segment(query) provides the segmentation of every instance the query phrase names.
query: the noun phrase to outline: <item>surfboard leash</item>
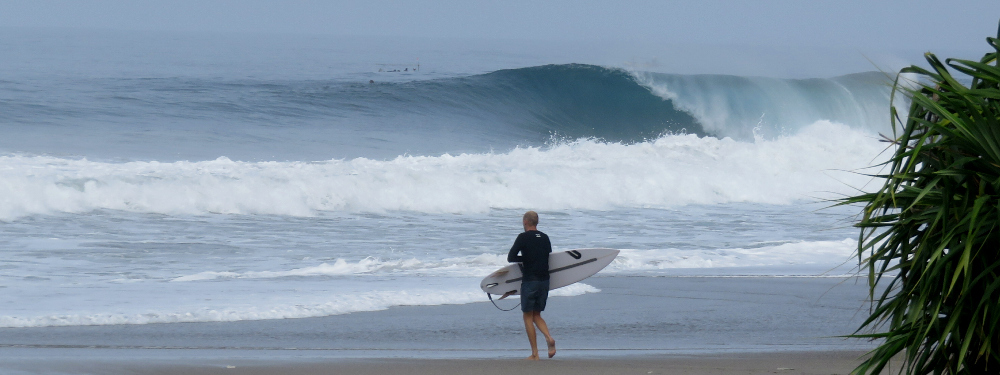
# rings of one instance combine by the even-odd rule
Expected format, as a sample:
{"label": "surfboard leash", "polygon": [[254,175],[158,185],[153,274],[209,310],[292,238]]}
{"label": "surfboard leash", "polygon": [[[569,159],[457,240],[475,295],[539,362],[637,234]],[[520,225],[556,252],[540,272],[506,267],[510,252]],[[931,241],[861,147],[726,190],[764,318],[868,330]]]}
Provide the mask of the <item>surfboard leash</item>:
{"label": "surfboard leash", "polygon": [[520,302],[516,305],[510,309],[508,309],[506,310],[499,307],[492,298],[492,296],[489,292],[486,293],[491,302],[492,303],[493,303],[496,308],[502,311],[511,311],[515,309],[520,306]]}

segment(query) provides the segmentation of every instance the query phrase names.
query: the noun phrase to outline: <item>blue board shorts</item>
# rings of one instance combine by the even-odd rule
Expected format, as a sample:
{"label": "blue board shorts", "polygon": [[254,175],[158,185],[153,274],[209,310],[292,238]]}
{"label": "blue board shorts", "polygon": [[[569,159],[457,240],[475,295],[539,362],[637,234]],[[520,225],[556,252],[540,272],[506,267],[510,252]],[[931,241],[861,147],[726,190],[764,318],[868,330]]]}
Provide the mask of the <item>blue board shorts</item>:
{"label": "blue board shorts", "polygon": [[521,290],[520,294],[521,298],[521,308],[522,312],[544,311],[546,304],[549,288],[549,280],[542,281],[527,281],[521,283]]}

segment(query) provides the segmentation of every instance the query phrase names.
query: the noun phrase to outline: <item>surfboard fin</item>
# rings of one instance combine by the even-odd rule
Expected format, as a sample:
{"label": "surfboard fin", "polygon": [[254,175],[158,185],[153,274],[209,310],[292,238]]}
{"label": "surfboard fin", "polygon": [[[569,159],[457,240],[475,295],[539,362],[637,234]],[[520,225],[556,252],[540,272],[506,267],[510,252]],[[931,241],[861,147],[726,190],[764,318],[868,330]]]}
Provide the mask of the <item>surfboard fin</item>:
{"label": "surfboard fin", "polygon": [[513,290],[507,292],[501,297],[497,300],[501,300],[504,299],[517,292],[517,290]]}

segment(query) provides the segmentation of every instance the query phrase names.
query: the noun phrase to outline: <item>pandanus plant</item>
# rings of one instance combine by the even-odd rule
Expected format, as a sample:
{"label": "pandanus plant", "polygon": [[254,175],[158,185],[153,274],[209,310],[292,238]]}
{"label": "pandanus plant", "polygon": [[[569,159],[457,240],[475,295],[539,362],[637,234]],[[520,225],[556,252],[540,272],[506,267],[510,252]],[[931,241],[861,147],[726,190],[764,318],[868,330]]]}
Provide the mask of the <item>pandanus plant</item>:
{"label": "pandanus plant", "polygon": [[893,102],[902,94],[909,102],[909,111],[903,119],[894,106],[890,107],[894,136],[886,137],[892,156],[873,177],[883,182],[880,190],[843,199],[839,204],[864,206],[859,223],[858,257],[862,274],[867,274],[871,301],[870,315],[851,337],[875,339],[880,343],[855,370],[855,374],[895,373],[908,374],[1000,374],[1000,216],[1000,69],[997,65],[1000,39],[986,38],[992,50],[979,61],[947,59],[942,63],[933,53],[924,54],[930,69],[913,66],[902,69],[893,84]]}

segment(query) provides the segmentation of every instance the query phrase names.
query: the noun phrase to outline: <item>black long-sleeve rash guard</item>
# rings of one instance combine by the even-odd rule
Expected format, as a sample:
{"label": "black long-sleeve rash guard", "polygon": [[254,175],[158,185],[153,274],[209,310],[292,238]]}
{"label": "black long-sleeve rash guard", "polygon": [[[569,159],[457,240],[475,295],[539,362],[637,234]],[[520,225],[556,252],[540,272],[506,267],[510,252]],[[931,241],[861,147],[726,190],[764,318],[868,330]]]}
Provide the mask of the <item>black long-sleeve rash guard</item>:
{"label": "black long-sleeve rash guard", "polygon": [[508,262],[518,262],[522,263],[523,281],[540,281],[549,280],[548,263],[548,259],[549,255],[552,251],[550,241],[547,235],[537,230],[532,230],[519,234],[510,251],[507,258]]}

